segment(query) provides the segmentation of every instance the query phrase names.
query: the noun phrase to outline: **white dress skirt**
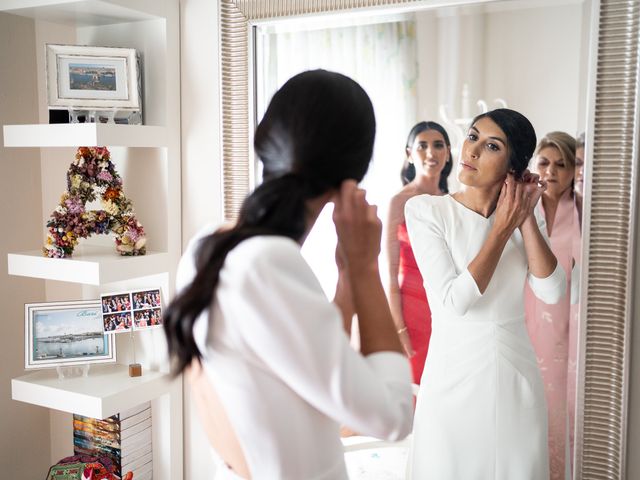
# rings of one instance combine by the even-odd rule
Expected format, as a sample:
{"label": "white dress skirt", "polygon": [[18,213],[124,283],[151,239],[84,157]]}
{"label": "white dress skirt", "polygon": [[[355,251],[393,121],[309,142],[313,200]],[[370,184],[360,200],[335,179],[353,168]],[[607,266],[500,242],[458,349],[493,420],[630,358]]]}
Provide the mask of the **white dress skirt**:
{"label": "white dress skirt", "polygon": [[[418,480],[548,480],[547,417],[543,383],[524,321],[524,287],[527,280],[537,296],[547,303],[555,303],[563,296],[566,285],[564,272],[560,266],[545,280],[529,274],[522,236],[517,229],[508,242],[486,291],[481,294],[467,267],[479,252],[493,224],[494,215],[486,218],[467,208],[450,196],[421,195],[408,200],[405,209],[406,223],[413,250],[423,278],[432,313],[432,334],[415,413],[412,445],[408,467],[408,478]],[[543,221],[538,217],[541,232],[545,232]]]}

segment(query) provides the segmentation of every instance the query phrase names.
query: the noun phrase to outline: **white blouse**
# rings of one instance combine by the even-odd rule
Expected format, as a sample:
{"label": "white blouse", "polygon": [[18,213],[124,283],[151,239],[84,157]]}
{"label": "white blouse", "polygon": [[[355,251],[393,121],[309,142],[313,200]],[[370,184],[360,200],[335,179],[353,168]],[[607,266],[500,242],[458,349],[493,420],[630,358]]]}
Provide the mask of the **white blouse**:
{"label": "white blouse", "polygon": [[[212,315],[206,310],[199,317],[194,328],[196,341],[204,357],[203,367],[222,402],[240,443],[253,479],[331,480],[347,478],[339,429],[342,424],[361,434],[391,440],[401,439],[411,432],[413,404],[410,371],[406,356],[392,352],[379,352],[365,357],[353,350],[343,329],[341,313],[334,304],[328,301],[318,281],[300,253],[300,245],[286,237],[260,236],[243,241],[228,254],[221,272]],[[209,228],[192,239],[179,265],[177,276],[178,290],[188,285],[195,275],[195,255],[199,239],[213,231]]]}

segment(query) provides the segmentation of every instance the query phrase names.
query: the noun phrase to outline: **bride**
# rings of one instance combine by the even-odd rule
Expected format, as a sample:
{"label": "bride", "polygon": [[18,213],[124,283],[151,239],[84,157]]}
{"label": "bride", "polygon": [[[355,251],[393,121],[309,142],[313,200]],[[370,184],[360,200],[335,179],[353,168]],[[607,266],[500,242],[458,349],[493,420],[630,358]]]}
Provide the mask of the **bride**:
{"label": "bride", "polygon": [[535,132],[529,121],[520,113],[507,109],[498,109],[480,115],[474,119],[462,148],[457,177],[464,187],[457,194],[441,196],[420,195],[408,200],[405,209],[406,225],[417,262],[423,276],[432,311],[432,336],[416,407],[412,449],[408,465],[410,479],[469,480],[548,480],[547,417],[543,384],[524,322],[524,287],[526,280],[538,298],[547,303],[557,303],[564,294],[565,277],[544,236],[544,220],[534,216],[534,207],[547,185],[525,169],[536,146]]}

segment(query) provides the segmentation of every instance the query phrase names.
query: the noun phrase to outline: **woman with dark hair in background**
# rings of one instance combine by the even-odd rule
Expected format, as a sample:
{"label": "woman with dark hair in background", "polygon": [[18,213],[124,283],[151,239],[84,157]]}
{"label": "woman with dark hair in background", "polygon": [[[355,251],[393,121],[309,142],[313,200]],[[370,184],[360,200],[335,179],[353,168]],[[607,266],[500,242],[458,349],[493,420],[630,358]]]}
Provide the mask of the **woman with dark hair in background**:
{"label": "woman with dark hair in background", "polygon": [[424,121],[415,125],[409,133],[405,148],[406,157],[401,173],[403,188],[391,199],[387,227],[386,243],[389,265],[389,299],[394,322],[404,348],[411,362],[414,383],[419,385],[426,358],[431,331],[431,315],[421,276],[410,245],[405,223],[404,210],[406,201],[414,196],[422,194],[441,195],[448,193],[447,179],[453,166],[449,136],[443,127],[436,122]]}
{"label": "woman with dark hair in background", "polygon": [[[577,309],[571,304],[576,302],[575,295],[567,295],[558,303],[549,305],[535,296],[528,286],[525,293],[526,324],[534,347],[544,383],[548,413],[550,480],[560,480],[565,478],[567,444],[574,435],[568,436],[567,425],[573,426],[573,411],[575,403],[575,371],[577,347]],[[551,249],[567,276],[567,292],[573,292],[578,278],[571,273],[575,267],[579,270],[581,237],[578,213],[574,199],[574,187],[576,164],[576,139],[564,132],[555,131],[545,135],[538,144],[534,157],[534,170],[548,185],[536,208],[538,214],[544,218]]]}
{"label": "woman with dark hair in background", "polygon": [[[164,313],[165,330],[175,373],[187,371],[198,412],[211,442],[224,464],[219,470],[220,478],[284,479],[347,479],[339,426],[343,425],[364,435],[396,440],[408,435],[413,413],[409,366],[396,333],[376,264],[380,250],[381,222],[356,183],[364,177],[372,154],[375,131],[374,110],[366,93],[356,82],[340,74],[319,70],[299,74],[287,81],[272,99],[254,137],[255,150],[264,167],[264,181],[244,201],[236,224],[201,236],[190,243],[180,263],[177,278],[179,293]],[[331,201],[335,204],[333,217],[338,239],[336,256],[340,273],[334,303],[328,302],[319,283],[299,250],[323,207]],[[361,354],[352,349],[347,335],[354,312],[359,318]]]}
{"label": "woman with dark hair in background", "polygon": [[544,238],[544,220],[534,217],[534,207],[547,185],[525,169],[536,146],[535,130],[523,115],[508,109],[498,109],[480,115],[473,120],[462,148],[457,175],[463,189],[452,195],[439,196],[419,195],[406,202],[405,216],[412,247],[424,280],[432,313],[432,335],[414,418],[413,443],[409,463],[409,477],[418,480],[429,478],[441,479],[548,480],[547,417],[543,385],[524,320],[524,286],[527,281],[538,296],[548,303],[558,302],[565,290],[565,276]]}

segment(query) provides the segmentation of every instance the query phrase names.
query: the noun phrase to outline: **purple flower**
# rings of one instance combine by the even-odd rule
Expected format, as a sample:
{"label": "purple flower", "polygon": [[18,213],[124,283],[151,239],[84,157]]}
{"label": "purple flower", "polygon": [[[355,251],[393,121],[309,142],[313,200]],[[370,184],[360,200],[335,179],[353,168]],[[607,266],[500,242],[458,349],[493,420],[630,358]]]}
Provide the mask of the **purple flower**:
{"label": "purple flower", "polygon": [[84,205],[82,201],[77,197],[71,197],[66,199],[64,203],[69,213],[73,215],[78,215],[84,213]]}
{"label": "purple flower", "polygon": [[97,176],[98,179],[101,180],[109,182],[113,180],[113,178],[111,174],[107,171],[106,170],[102,170]]}

